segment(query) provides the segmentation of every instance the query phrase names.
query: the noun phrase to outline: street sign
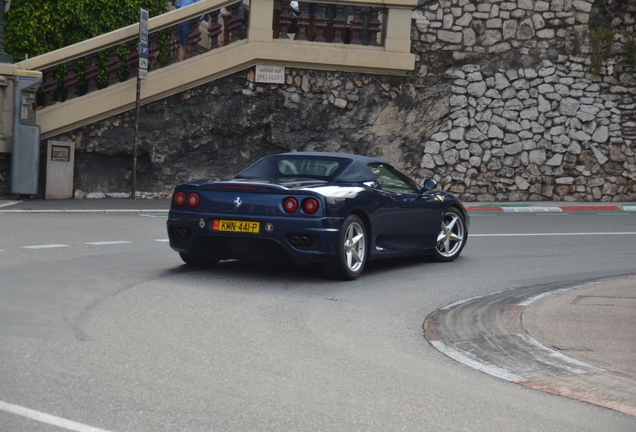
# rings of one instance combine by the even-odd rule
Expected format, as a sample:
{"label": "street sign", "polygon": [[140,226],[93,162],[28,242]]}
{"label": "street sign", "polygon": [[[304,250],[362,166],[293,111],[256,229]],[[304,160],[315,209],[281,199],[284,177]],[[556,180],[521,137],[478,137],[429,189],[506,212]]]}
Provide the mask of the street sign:
{"label": "street sign", "polygon": [[148,11],[144,9],[140,9],[140,34],[139,38],[142,43],[148,44],[148,25],[149,15]]}
{"label": "street sign", "polygon": [[147,80],[147,69],[141,69],[140,67],[139,72],[139,76],[138,74],[139,80]]}
{"label": "street sign", "polygon": [[147,70],[148,68],[148,59],[146,58],[141,58],[140,56],[139,61],[139,69],[143,69]]}
{"label": "street sign", "polygon": [[260,83],[276,83],[285,84],[285,66],[274,66],[256,65],[255,72],[255,82]]}
{"label": "street sign", "polygon": [[149,54],[149,47],[147,43],[140,42],[139,47],[139,57],[148,59]]}

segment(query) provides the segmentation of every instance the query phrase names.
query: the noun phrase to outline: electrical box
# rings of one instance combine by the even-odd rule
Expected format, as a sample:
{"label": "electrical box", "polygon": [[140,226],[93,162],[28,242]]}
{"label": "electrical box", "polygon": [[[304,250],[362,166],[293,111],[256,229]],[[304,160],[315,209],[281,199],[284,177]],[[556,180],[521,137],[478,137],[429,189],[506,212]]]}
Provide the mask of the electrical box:
{"label": "electrical box", "polygon": [[33,195],[38,193],[40,151],[40,128],[36,123],[36,113],[37,109],[36,98],[37,91],[42,83],[42,73],[38,71],[14,70],[14,88],[13,137],[13,144],[11,174],[11,192],[15,194],[22,194]]}
{"label": "electrical box", "polygon": [[49,140],[47,144],[47,166],[45,199],[69,199],[73,197],[74,150],[74,143],[70,142]]}

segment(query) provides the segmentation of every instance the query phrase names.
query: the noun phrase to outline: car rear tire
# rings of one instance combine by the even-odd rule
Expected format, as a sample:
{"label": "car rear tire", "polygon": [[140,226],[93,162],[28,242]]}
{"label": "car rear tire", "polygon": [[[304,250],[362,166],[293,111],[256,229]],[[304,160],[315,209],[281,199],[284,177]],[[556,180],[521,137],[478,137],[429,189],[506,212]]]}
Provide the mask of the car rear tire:
{"label": "car rear tire", "polygon": [[322,264],[321,268],[324,274],[329,277],[344,280],[352,280],[358,277],[363,270],[367,257],[367,234],[365,226],[361,219],[355,215],[349,215],[345,220],[340,235],[337,251],[337,256],[335,261]]}
{"label": "car rear tire", "polygon": [[184,263],[191,266],[202,267],[209,267],[213,266],[219,262],[219,260],[210,259],[190,254],[180,252],[179,254]]}
{"label": "car rear tire", "polygon": [[457,258],[460,254],[466,242],[467,231],[464,216],[458,211],[454,209],[449,209],[445,214],[442,221],[440,231],[438,235],[434,252],[432,256],[434,260],[442,262],[450,262]]}

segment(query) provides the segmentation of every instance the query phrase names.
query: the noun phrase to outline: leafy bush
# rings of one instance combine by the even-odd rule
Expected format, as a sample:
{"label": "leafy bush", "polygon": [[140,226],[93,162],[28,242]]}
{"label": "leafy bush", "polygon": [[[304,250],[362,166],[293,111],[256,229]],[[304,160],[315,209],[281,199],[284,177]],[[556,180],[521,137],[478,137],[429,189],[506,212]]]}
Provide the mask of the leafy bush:
{"label": "leafy bush", "polygon": [[25,60],[26,56],[33,57],[121,28],[139,21],[140,7],[148,10],[151,17],[167,12],[168,0],[13,0],[9,10],[5,15],[5,52],[12,55],[15,61]]}

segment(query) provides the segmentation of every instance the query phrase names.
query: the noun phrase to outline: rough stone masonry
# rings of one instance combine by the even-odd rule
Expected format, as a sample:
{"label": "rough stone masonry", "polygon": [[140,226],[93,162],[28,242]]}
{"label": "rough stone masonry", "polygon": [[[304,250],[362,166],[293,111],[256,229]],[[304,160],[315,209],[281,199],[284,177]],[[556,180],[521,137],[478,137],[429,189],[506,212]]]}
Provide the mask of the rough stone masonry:
{"label": "rough stone masonry", "polygon": [[[359,153],[384,158],[417,179],[433,178],[465,201],[523,201],[527,200],[586,201],[636,201],[636,108],[632,46],[636,8],[629,1],[539,0],[496,1],[438,0],[423,3],[413,12],[412,49],[417,57],[416,69],[405,78],[337,72],[287,69],[286,84],[258,84],[249,69],[143,107],[141,126],[142,153],[137,187],[152,196],[167,196],[175,184],[198,177],[229,177],[264,155],[286,151],[324,150]],[[76,197],[120,194],[130,190],[132,113],[126,113],[55,138],[76,142]],[[602,42],[595,29],[605,30]]]}

